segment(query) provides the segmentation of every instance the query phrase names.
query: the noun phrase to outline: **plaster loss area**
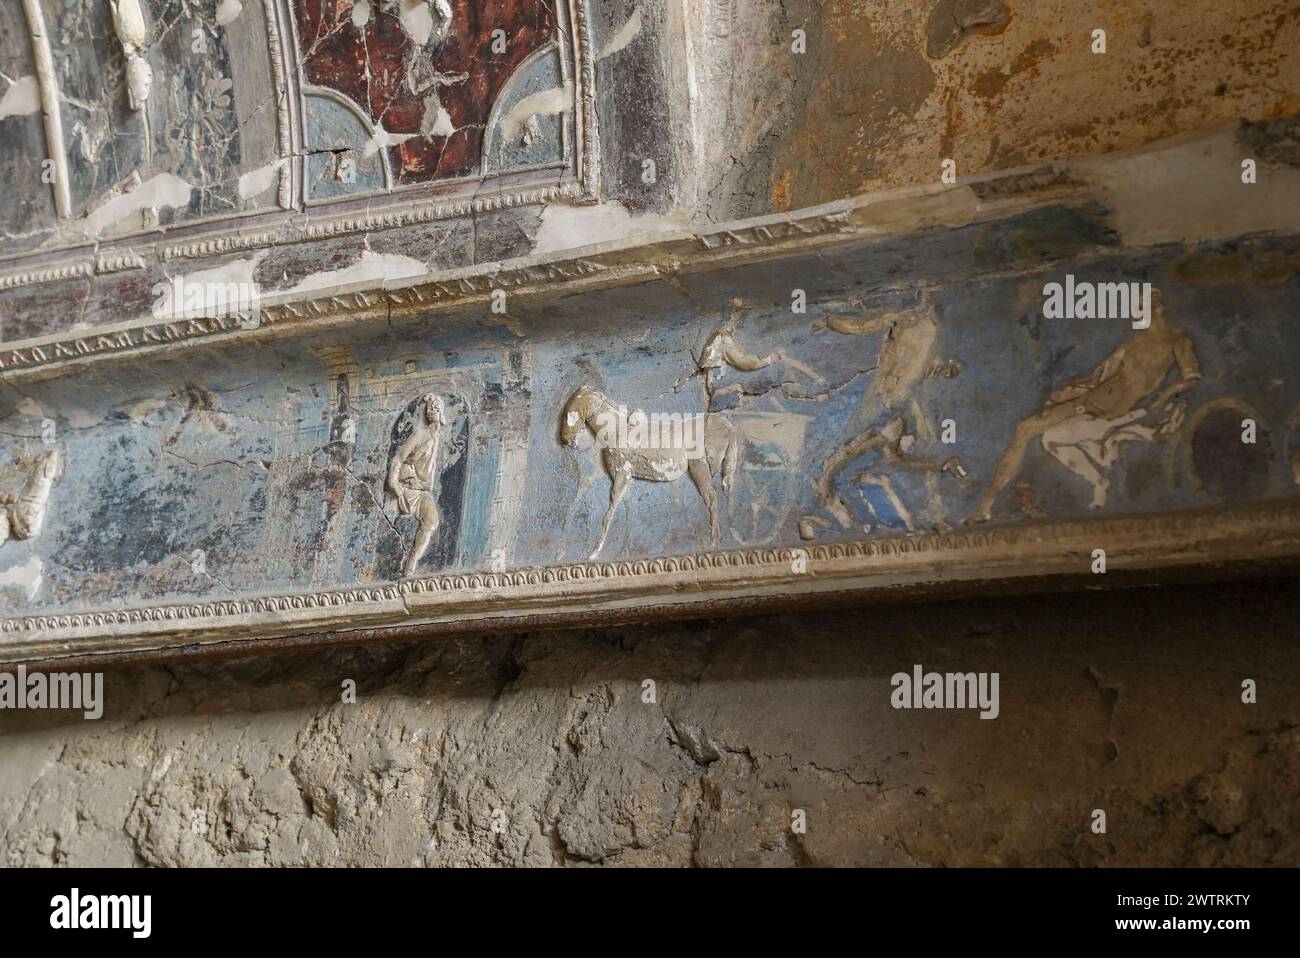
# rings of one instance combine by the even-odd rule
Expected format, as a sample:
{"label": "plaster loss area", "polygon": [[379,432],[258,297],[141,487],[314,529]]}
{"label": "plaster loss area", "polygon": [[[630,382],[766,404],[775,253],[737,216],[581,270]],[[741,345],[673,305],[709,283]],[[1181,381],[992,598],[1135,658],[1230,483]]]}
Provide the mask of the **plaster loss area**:
{"label": "plaster loss area", "polygon": [[[1232,865],[1296,863],[1300,751],[1296,649],[1279,626],[1300,612],[1294,589],[1266,582],[1212,590],[1196,587],[929,605],[923,617],[908,607],[614,629],[506,635],[108,672],[107,714],[97,723],[37,712],[5,714],[0,729],[0,861],[7,865],[890,865]],[[987,723],[974,711],[893,709],[890,676],[918,662],[935,669],[997,669],[1001,674],[1001,715]],[[1265,693],[1255,707],[1241,704],[1237,677],[1258,674]],[[1107,811],[1108,834],[1092,833],[1089,812]],[[806,812],[806,832],[790,829],[795,809]],[[342,702],[346,680],[355,681],[355,705]]]}

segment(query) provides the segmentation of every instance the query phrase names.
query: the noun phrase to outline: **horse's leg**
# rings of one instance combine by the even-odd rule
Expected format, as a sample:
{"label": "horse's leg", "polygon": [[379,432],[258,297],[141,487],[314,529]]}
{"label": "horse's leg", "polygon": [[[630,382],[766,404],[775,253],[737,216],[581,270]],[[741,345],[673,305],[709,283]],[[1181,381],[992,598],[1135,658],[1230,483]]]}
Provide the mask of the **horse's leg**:
{"label": "horse's leg", "polygon": [[599,471],[599,467],[595,467],[589,472],[580,472],[577,489],[568,507],[562,527],[560,541],[556,553],[556,560],[559,561],[563,559],[565,551],[565,541],[567,541],[568,531],[581,504],[584,496],[594,483]]}
{"label": "horse's leg", "polygon": [[712,543],[716,546],[720,540],[720,527],[718,517],[716,496],[712,487],[712,476],[707,463],[704,459],[690,459],[687,466],[688,473],[705,502],[709,513]]}
{"label": "horse's leg", "polygon": [[722,487],[724,492],[731,492],[739,464],[739,453],[740,431],[734,424],[725,418],[711,413],[706,420],[705,433],[705,454],[710,474],[722,473]]}
{"label": "horse's leg", "polygon": [[730,493],[734,486],[735,477],[739,466],[739,430],[733,429],[729,434],[722,463],[722,488],[725,493]]}
{"label": "horse's leg", "polygon": [[610,469],[611,479],[610,503],[604,518],[601,535],[595,548],[589,558],[594,560],[599,554],[605,543],[615,511],[630,482],[630,475],[622,469]]}

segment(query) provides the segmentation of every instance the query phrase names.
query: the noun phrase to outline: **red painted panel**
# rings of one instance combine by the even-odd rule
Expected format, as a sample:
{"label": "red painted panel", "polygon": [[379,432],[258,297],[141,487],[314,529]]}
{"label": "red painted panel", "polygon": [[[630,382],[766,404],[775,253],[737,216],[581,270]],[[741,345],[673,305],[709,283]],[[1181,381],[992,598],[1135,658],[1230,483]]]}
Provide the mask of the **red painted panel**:
{"label": "red painted panel", "polygon": [[[556,37],[554,4],[548,0],[447,0],[453,14],[446,38],[418,46],[398,18],[402,0],[369,0],[370,18],[361,30],[354,24],[354,0],[293,0],[306,82],[345,94],[390,134],[419,134],[427,97],[436,92],[455,129],[449,136],[415,136],[390,149],[397,185],[461,177],[478,172],[485,127],[492,104],[514,70],[532,53]],[[498,28],[507,31],[506,52],[492,52],[492,32]],[[435,31],[440,18],[433,12]]]}

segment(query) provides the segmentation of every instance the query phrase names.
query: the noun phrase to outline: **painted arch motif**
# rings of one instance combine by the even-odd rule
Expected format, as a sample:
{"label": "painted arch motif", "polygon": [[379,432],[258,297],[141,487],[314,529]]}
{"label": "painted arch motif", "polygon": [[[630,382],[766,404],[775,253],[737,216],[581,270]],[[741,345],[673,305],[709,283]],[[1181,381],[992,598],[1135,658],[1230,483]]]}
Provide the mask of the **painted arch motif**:
{"label": "painted arch motif", "polygon": [[[0,176],[16,186],[17,199],[0,217],[0,277],[20,286],[47,281],[23,263],[41,254],[193,226],[217,232],[231,221],[274,217],[305,204],[369,197],[408,187],[429,218],[441,216],[437,203],[458,192],[441,186],[460,183],[466,197],[477,193],[477,179],[533,171],[555,188],[587,177],[577,136],[591,127],[575,117],[577,102],[590,103],[590,86],[582,83],[586,28],[580,10],[564,0],[121,0],[122,23],[104,0],[0,0]],[[99,269],[88,255],[74,266],[79,276]],[[511,190],[535,183],[525,175],[509,180]]]}
{"label": "painted arch motif", "polygon": [[[302,70],[308,154],[307,191],[309,199],[443,181],[563,164],[573,98],[560,55],[561,27],[554,3],[526,0],[293,0]],[[353,175],[339,175],[333,156],[353,151]]]}

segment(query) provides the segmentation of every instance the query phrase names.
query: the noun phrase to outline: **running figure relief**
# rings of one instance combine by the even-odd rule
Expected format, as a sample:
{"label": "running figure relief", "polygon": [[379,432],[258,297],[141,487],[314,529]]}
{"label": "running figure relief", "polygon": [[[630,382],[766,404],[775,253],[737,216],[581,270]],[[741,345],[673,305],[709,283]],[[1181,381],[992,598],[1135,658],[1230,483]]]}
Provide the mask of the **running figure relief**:
{"label": "running figure relief", "polygon": [[[848,425],[856,435],[844,442],[828,457],[813,485],[817,501],[845,529],[853,524],[848,504],[835,492],[835,482],[840,473],[867,452],[878,453],[893,467],[962,478],[967,474],[956,455],[938,459],[914,455],[911,451],[919,433],[922,439],[931,438],[928,417],[914,394],[924,378],[955,377],[961,369],[957,361],[939,359],[940,328],[931,295],[922,293],[917,304],[908,308],[875,310],[859,317],[832,315],[812,324],[814,334],[827,330],[845,336],[880,335],[871,381]],[[864,472],[853,478],[858,484],[880,487],[910,532],[916,527],[909,510],[901,501],[888,474]]]}

